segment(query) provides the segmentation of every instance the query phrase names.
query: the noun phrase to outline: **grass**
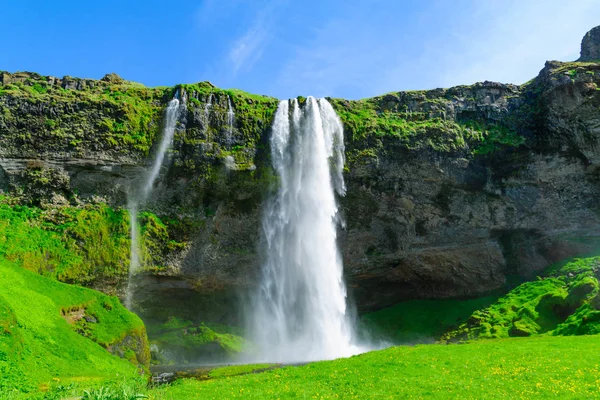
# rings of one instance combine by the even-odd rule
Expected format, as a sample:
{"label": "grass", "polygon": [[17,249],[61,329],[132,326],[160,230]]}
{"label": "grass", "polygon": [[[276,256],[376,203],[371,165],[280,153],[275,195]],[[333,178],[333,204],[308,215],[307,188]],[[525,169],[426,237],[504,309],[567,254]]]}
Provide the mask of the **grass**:
{"label": "grass", "polygon": [[209,372],[209,377],[214,379],[242,375],[257,372],[261,372],[266,370],[271,369],[277,366],[277,364],[248,364],[246,365],[235,365],[216,368]]}
{"label": "grass", "polygon": [[361,317],[361,326],[375,337],[398,344],[422,343],[435,342],[446,332],[457,327],[469,317],[474,311],[488,306],[496,300],[497,296],[489,296],[473,299],[419,300],[406,301],[378,311],[366,314]]}
{"label": "grass", "polygon": [[[559,398],[566,399],[596,398],[600,389],[600,366],[597,355],[600,351],[600,335],[559,337],[547,336],[487,340],[448,345],[438,344],[396,347],[339,360],[312,363],[302,366],[271,369],[258,373],[237,374],[244,366],[231,371],[224,367],[225,374],[214,373],[213,379],[205,380],[184,379],[169,385],[151,389],[144,388],[136,381],[106,385],[100,390],[115,393],[111,400],[121,400],[134,398],[119,394],[123,392],[140,394],[156,400],[195,399],[230,399],[237,398],[260,399],[278,398],[283,399],[306,398],[331,399],[399,399],[445,399],[449,398],[472,399],[492,398],[531,399]],[[81,388],[68,392],[74,396],[82,393]],[[101,393],[97,387],[92,393]],[[254,371],[259,366],[250,366]],[[101,399],[97,396],[88,398]]]}
{"label": "grass", "polygon": [[533,398],[591,398],[597,396],[600,388],[600,367],[597,357],[600,347],[600,336],[584,336],[580,337],[541,337],[480,341],[462,345],[422,345],[411,347],[396,347],[350,358],[272,370],[259,374],[252,374],[203,382],[184,380],[169,387],[152,390],[148,394],[151,399],[294,398],[350,399],[379,398],[432,398],[436,399],[457,398],[465,399],[498,398],[528,399]]}
{"label": "grass", "polygon": [[254,373],[260,373],[269,370],[281,367],[281,364],[264,364],[251,364],[233,365],[217,367],[202,367],[190,369],[182,371],[176,371],[175,374],[177,380],[187,379],[191,379],[205,381],[207,380],[218,379]]}
{"label": "grass", "polygon": [[[40,391],[45,391],[59,383],[63,384],[83,382],[87,385],[113,379],[136,378],[139,369],[133,364],[108,352],[107,348],[120,349],[126,356],[130,352],[135,362],[137,356],[147,359],[138,361],[147,362],[148,351],[143,323],[138,317],[124,309],[116,297],[110,297],[89,289],[65,284],[38,275],[0,258],[0,280],[2,287],[0,294],[0,394],[13,392],[34,394]],[[128,337],[140,345],[140,349],[126,348],[120,343]]]}

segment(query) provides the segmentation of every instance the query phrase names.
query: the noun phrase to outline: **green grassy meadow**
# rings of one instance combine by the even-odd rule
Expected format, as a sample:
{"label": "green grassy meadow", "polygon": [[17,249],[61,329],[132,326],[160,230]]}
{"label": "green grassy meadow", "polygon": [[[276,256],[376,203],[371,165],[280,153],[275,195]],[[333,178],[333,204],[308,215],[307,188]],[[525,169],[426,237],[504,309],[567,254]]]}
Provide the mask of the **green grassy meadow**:
{"label": "green grassy meadow", "polygon": [[280,398],[355,399],[375,398],[398,399],[402,398],[445,399],[449,398],[472,399],[527,399],[538,398],[583,399],[600,397],[600,336],[557,337],[542,336],[529,338],[516,338],[474,341],[467,344],[400,346],[339,360],[312,363],[304,366],[276,369],[257,374],[250,374],[207,381],[184,380],[167,387],[152,390],[147,393],[152,399],[206,399],[239,398],[262,399]]}

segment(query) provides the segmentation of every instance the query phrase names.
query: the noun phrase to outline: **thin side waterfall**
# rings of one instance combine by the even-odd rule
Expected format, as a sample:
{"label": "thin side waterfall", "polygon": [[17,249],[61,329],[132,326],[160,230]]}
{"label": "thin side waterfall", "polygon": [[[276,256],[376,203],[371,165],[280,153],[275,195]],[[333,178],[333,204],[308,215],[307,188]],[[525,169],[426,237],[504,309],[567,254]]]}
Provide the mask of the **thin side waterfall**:
{"label": "thin side waterfall", "polygon": [[166,117],[163,136],[150,173],[148,176],[143,188],[140,201],[145,203],[152,190],[155,181],[159,173],[164,160],[165,155],[173,140],[174,134],[179,112],[179,107],[180,103],[178,99],[175,98],[169,102],[166,112]]}
{"label": "thin side waterfall", "polygon": [[133,277],[139,268],[140,263],[139,260],[139,247],[137,213],[137,202],[130,202],[128,209],[129,209],[130,225],[130,261],[128,275],[128,281],[126,291],[125,307],[129,310],[132,310],[133,300]]}
{"label": "thin side waterfall", "polygon": [[204,107],[203,117],[204,123],[204,128],[205,132],[208,131],[209,119],[210,114],[210,110],[212,107],[212,103],[213,95],[214,94],[210,93]]}
{"label": "thin side waterfall", "polygon": [[131,242],[130,253],[130,260],[128,282],[126,293],[126,307],[131,311],[133,303],[133,277],[139,269],[140,263],[138,224],[137,217],[139,205],[144,203],[149,197],[152,191],[155,181],[158,176],[166,154],[172,143],[180,109],[180,103],[177,97],[170,101],[166,109],[165,122],[163,134],[153,165],[142,186],[140,193],[132,195],[129,203],[130,225]]}
{"label": "thin side waterfall", "polygon": [[309,97],[301,110],[297,100],[280,102],[272,127],[271,148],[272,163],[279,178],[278,193],[268,202],[263,219],[265,257],[260,288],[253,303],[254,308],[249,328],[258,353],[254,360],[274,362],[298,362],[345,357],[365,351],[353,343],[354,325],[347,312],[345,287],[342,261],[337,244],[338,207],[335,196],[346,194],[342,172],[344,161],[343,127],[331,105],[324,99]]}
{"label": "thin side waterfall", "polygon": [[228,101],[227,126],[226,137],[226,142],[227,148],[230,148],[232,143],[232,137],[235,114],[232,106],[230,97],[229,96],[227,97]]}

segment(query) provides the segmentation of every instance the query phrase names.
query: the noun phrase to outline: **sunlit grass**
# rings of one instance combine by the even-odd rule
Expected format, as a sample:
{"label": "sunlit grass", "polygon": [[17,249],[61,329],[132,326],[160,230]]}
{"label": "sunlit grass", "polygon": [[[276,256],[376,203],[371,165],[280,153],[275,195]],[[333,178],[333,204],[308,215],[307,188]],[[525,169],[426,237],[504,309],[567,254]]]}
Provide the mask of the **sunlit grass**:
{"label": "sunlit grass", "polygon": [[498,398],[524,399],[537,398],[597,398],[600,388],[600,336],[560,337],[543,336],[531,338],[517,338],[480,341],[457,345],[425,345],[396,347],[339,360],[314,363],[299,367],[289,367],[253,374],[206,381],[183,380],[168,387],[151,390],[148,394],[152,399],[289,398],[359,399],[372,398],[398,399],[403,398],[456,398],[465,399]]}

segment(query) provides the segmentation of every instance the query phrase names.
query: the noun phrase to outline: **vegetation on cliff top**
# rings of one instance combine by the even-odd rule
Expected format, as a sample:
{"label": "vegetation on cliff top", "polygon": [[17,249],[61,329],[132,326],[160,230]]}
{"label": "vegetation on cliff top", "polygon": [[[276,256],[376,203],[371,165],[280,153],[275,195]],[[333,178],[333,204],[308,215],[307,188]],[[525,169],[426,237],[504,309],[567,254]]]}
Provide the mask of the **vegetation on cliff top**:
{"label": "vegetation on cliff top", "polygon": [[[66,77],[61,79],[30,73],[0,73],[0,125],[7,134],[0,142],[4,151],[35,156],[51,152],[59,154],[72,154],[79,157],[90,157],[96,152],[102,159],[147,158],[159,133],[165,104],[177,93],[188,101],[184,119],[188,122],[185,130],[178,130],[173,148],[179,155],[176,166],[194,169],[205,166],[207,159],[216,162],[232,155],[240,170],[251,167],[261,136],[269,126],[278,101],[270,97],[250,94],[236,89],[218,89],[208,82],[149,88],[137,83],[126,81],[113,74],[99,80],[81,79]],[[228,127],[228,107],[230,103],[235,113],[234,127]],[[198,160],[198,149],[203,156]]]}
{"label": "vegetation on cliff top", "polygon": [[[187,97],[186,129],[178,131],[174,145],[177,167],[209,174],[211,163],[221,162],[228,156],[233,157],[237,169],[253,168],[255,156],[262,145],[261,139],[271,122],[279,100],[233,89],[227,90],[217,88],[208,82],[151,88],[110,75],[98,81],[86,79],[44,77],[33,73],[2,74],[0,84],[0,125],[9,134],[4,140],[4,149],[19,145],[21,153],[36,149],[42,154],[47,151],[68,152],[82,155],[100,151],[117,156],[148,157],[159,130],[164,105],[178,91]],[[525,144],[526,136],[520,127],[520,118],[531,119],[535,100],[531,98],[531,82],[522,86],[523,97],[517,86],[486,83],[456,88],[394,93],[357,101],[330,99],[345,126],[350,160],[374,155],[374,151],[384,150],[391,144],[411,150],[428,150],[476,155],[487,154]],[[587,62],[551,63],[550,74],[553,78],[565,74],[574,79],[578,75],[596,75],[599,63]],[[229,102],[235,113],[233,128],[228,127],[227,116]],[[22,119],[18,114],[22,108],[27,109],[27,123],[19,125],[17,121]],[[15,99],[22,99],[33,107],[22,105]],[[490,97],[501,102],[490,106]],[[523,104],[512,100],[521,97],[525,100]],[[537,99],[541,93],[536,92],[532,95]]]}
{"label": "vegetation on cliff top", "polygon": [[[383,97],[353,101],[338,99],[330,99],[343,123],[346,134],[348,158],[351,163],[365,157],[374,157],[377,151],[384,151],[391,145],[409,150],[431,150],[442,153],[457,153],[465,155],[485,155],[504,148],[517,147],[525,143],[525,139],[516,131],[501,122],[476,115],[458,118],[451,115],[449,110],[453,108],[453,100],[439,97],[429,98],[420,92],[413,95],[411,91],[400,94],[409,98],[400,100],[396,95],[389,95],[396,103],[391,110]],[[473,104],[477,104],[474,99],[469,99]]]}
{"label": "vegetation on cliff top", "polygon": [[136,364],[149,362],[149,352],[143,323],[137,316],[127,311],[117,299],[86,288],[67,285],[38,275],[17,266],[0,257],[0,279],[2,286],[0,293],[0,394],[7,394],[12,392],[31,393],[72,382],[101,382],[107,379],[122,379],[136,376],[139,370],[135,365],[108,352],[107,347]]}
{"label": "vegetation on cliff top", "polygon": [[[148,156],[160,126],[164,105],[176,92],[185,93],[187,104],[186,129],[177,132],[174,147],[177,167],[205,172],[207,160],[216,162],[232,156],[239,169],[251,168],[261,144],[261,138],[271,124],[279,100],[269,97],[249,94],[238,90],[219,89],[207,82],[192,84],[181,84],[171,88],[162,87],[152,88],[119,79],[97,81],[68,78],[58,79],[34,74],[20,73],[8,76],[0,90],[0,97],[21,98],[30,103],[41,106],[41,111],[32,114],[24,128],[16,125],[15,105],[0,102],[2,121],[12,141],[16,140],[27,149],[46,142],[62,146],[58,151],[74,152],[81,155],[96,151],[115,152],[140,158]],[[513,130],[496,120],[478,117],[467,121],[457,120],[447,109],[454,100],[421,92],[407,92],[402,95],[408,98],[397,109],[389,110],[382,105],[383,97],[354,101],[330,99],[344,124],[351,150],[381,149],[381,138],[393,139],[393,144],[411,150],[429,149],[440,152],[456,152],[483,154],[505,147],[520,146],[525,140]],[[233,129],[228,127],[227,116],[229,102],[236,114]],[[480,107],[475,99],[465,99],[473,107]],[[198,158],[199,148],[203,156]]]}
{"label": "vegetation on cliff top", "polygon": [[[5,79],[4,85],[0,87],[0,97],[5,99],[0,105],[0,124],[9,135],[5,140],[11,139],[26,153],[38,151],[42,154],[52,151],[73,153],[79,156],[86,156],[91,151],[100,151],[113,152],[118,149],[124,155],[131,154],[148,155],[159,127],[164,103],[171,89],[163,87],[157,88],[147,88],[142,85],[122,80],[100,81],[77,79],[66,77],[61,82],[52,77],[43,77],[36,74],[22,73]],[[19,112],[26,111],[27,117],[25,122]]]}

